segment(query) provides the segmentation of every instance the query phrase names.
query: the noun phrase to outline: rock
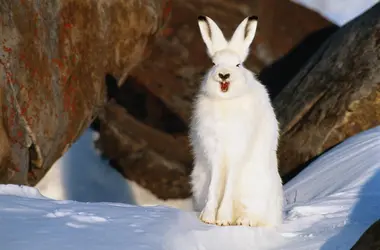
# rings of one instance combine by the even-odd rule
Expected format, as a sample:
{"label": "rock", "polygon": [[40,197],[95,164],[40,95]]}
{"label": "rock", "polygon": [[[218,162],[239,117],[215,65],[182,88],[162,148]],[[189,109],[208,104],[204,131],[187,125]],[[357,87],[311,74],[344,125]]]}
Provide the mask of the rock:
{"label": "rock", "polygon": [[135,78],[157,97],[186,124],[189,120],[191,101],[199,84],[199,79],[212,64],[206,53],[206,49],[200,35],[196,17],[201,14],[209,15],[216,21],[228,39],[238,24],[248,15],[257,15],[259,19],[258,31],[252,46],[251,54],[245,64],[256,73],[282,56],[312,32],[332,24],[319,15],[290,1],[260,0],[247,0],[235,1],[231,0],[209,1],[196,0],[192,1],[179,1],[173,0],[173,8],[172,17],[168,25],[169,29],[167,35],[158,40],[149,58],[130,73]]}
{"label": "rock", "polygon": [[[379,4],[339,30],[332,26],[319,42],[329,37],[322,47],[318,42],[312,46],[319,49],[310,59],[304,58],[296,64],[301,66],[303,62],[308,61],[284,89],[278,89],[273,101],[282,130],[279,151],[280,172],[285,182],[321,153],[352,135],[380,124],[379,89],[380,80],[379,33]],[[195,13],[182,11],[177,23],[172,21],[173,32],[157,41],[159,49],[154,49],[149,59],[133,70],[126,89],[122,90],[123,96],[116,97],[118,105],[122,106],[134,119],[156,131],[165,133],[178,142],[172,145],[185,148],[188,144],[186,137],[192,98],[198,85],[198,80],[208,64],[203,45],[194,22],[180,20],[195,20]],[[104,149],[105,155],[111,159],[111,164],[127,177],[150,190],[160,198],[177,198],[189,194],[188,178],[182,174],[191,172],[191,165],[185,159],[189,156],[179,158],[158,153],[161,149],[154,144],[148,133],[140,134],[145,145],[137,150],[126,147],[121,150],[123,154],[115,155]],[[214,9],[211,1],[204,14],[213,16],[223,28],[232,31],[241,18],[230,14],[231,26],[221,21],[224,13],[221,9]],[[131,137],[124,131],[122,136],[106,135],[115,144],[123,145],[121,138]],[[176,174],[161,181],[158,172],[168,172],[168,168]],[[172,181],[180,175],[182,184],[176,184],[176,190],[172,189],[168,192]],[[232,4],[221,4],[232,13],[239,13]],[[152,171],[145,167],[150,160],[158,170]],[[137,138],[125,140],[137,145],[142,145]],[[264,63],[255,65],[247,63],[256,70],[264,67]],[[292,73],[286,76],[284,82],[292,78],[296,71],[293,67]],[[258,59],[254,48],[252,57],[254,61]],[[111,130],[103,120],[104,131]],[[141,156],[154,153],[161,157]],[[181,8],[190,8],[193,2]],[[104,148],[111,146],[101,143]],[[123,126],[128,127],[127,123],[123,121]],[[139,157],[135,157],[137,152],[141,153]],[[135,123],[131,122],[132,130]],[[291,65],[291,59],[286,64]]]}
{"label": "rock", "polygon": [[315,54],[292,81],[276,96],[273,103],[277,113],[281,127],[281,137],[279,149],[279,158],[281,175],[287,180],[299,171],[303,165],[318,155],[349,137],[367,129],[380,125],[380,18],[380,3],[343,27],[333,35],[327,41]]}
{"label": "rock", "polygon": [[192,165],[192,160],[186,135],[180,132],[188,129],[158,98],[151,94],[140,84],[134,79],[129,78],[120,88],[116,88],[117,80],[111,76],[107,76],[107,83],[110,100],[93,124],[93,128],[100,132],[100,138],[95,142],[96,146],[104,156],[110,160],[111,165],[125,177],[136,182],[141,186],[148,189],[156,196],[161,199],[180,198],[190,197],[190,188],[188,180]]}
{"label": "rock", "polygon": [[141,186],[150,190],[158,197],[163,200],[174,198],[186,198],[190,196],[190,187],[188,179],[191,169],[191,165],[192,159],[185,141],[180,140],[167,133],[164,133],[141,122],[135,119],[121,106],[111,101],[100,114],[99,119],[99,127],[101,134],[97,144],[102,153],[111,159],[111,164],[125,177],[136,182]]}
{"label": "rock", "polygon": [[370,226],[360,238],[351,249],[352,250],[369,250],[367,249],[375,250],[379,250],[380,248],[380,220],[379,220]]}
{"label": "rock", "polygon": [[[192,156],[189,149],[187,135],[189,117],[192,98],[199,84],[199,79],[210,64],[205,47],[200,36],[197,24],[197,16],[201,13],[212,16],[220,25],[227,35],[231,35],[232,31],[246,15],[255,14],[260,18],[259,30],[252,49],[252,54],[248,62],[249,67],[258,71],[283,55],[311,32],[331,24],[316,14],[288,1],[232,1],[223,0],[218,2],[206,1],[173,1],[173,11],[164,36],[157,39],[150,57],[134,69],[125,83],[121,88],[117,88],[115,78],[110,75],[107,79],[110,91],[109,98],[116,101],[108,106],[94,126],[100,133],[100,138],[96,144],[105,157],[110,159],[111,165],[127,178],[148,189],[160,199],[177,198],[185,198],[191,195],[188,176],[192,167]],[[307,58],[313,48],[320,44],[324,37],[317,41],[313,41],[313,45],[298,51],[302,56],[297,65]],[[296,24],[298,29],[292,29]]]}
{"label": "rock", "polygon": [[52,165],[75,141],[88,126],[100,108],[104,105],[106,88],[104,82],[105,73],[109,73],[119,78],[123,77],[147,55],[146,48],[151,45],[164,21],[163,13],[164,1],[158,0],[148,0],[142,5],[136,0],[127,1],[117,0],[104,1],[78,0],[21,1],[1,0],[0,7],[0,53],[1,115],[2,121],[0,129],[0,183],[13,183],[33,185],[42,178]]}

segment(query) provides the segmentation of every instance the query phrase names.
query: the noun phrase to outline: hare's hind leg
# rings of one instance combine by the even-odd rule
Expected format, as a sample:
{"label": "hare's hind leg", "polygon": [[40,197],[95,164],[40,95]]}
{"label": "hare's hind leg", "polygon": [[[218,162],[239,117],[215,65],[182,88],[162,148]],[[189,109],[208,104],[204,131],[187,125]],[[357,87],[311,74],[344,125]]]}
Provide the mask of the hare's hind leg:
{"label": "hare's hind leg", "polygon": [[237,215],[236,224],[239,225],[255,227],[275,227],[281,224],[282,218],[282,210],[281,212],[282,204],[282,199],[280,193],[277,197],[268,197],[267,199],[257,200],[257,202],[261,202],[264,206],[266,203],[266,210],[257,209],[257,206],[245,206],[239,203],[239,207],[237,210]]}
{"label": "hare's hind leg", "polygon": [[[265,211],[265,207],[267,207],[268,201],[268,197],[264,197],[262,193],[252,190],[251,192],[247,191],[236,200],[235,205],[236,224],[238,225],[254,227],[265,227],[270,226],[268,219],[267,221],[268,215],[266,214],[270,211]],[[269,210],[271,208],[266,208]]]}
{"label": "hare's hind leg", "polygon": [[[243,177],[240,188],[240,193],[236,203],[237,218],[236,223],[239,225],[259,227],[274,227],[280,224],[282,219],[282,211],[283,195],[281,179],[277,172],[247,171],[249,178]],[[251,180],[252,176],[254,176],[255,180]]]}

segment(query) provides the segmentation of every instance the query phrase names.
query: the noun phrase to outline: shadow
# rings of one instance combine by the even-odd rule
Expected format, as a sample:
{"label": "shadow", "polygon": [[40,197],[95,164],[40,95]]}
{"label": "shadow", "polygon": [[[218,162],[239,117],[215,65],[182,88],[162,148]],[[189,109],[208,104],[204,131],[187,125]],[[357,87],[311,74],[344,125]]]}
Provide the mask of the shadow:
{"label": "shadow", "polygon": [[[320,250],[346,249],[350,249],[359,239],[364,232],[375,222],[380,218],[380,214],[379,210],[380,206],[380,170],[378,170],[364,185],[361,190],[359,196],[360,197],[350,214],[347,223],[340,232],[336,235],[327,240]],[[347,248],[343,248],[346,246]]]}
{"label": "shadow", "polygon": [[339,29],[335,24],[312,33],[304,39],[296,46],[285,55],[269,66],[263,69],[259,74],[258,78],[268,89],[270,95],[272,99],[277,96],[286,85],[298,74],[300,70],[320,47],[327,39]]}
{"label": "shadow", "polygon": [[55,165],[56,171],[59,170],[65,199],[86,202],[115,202],[133,204],[135,203],[132,197],[128,182],[116,171],[108,165],[108,161],[100,158],[93,145],[93,137],[94,133],[92,129],[87,129],[65,154]]}
{"label": "shadow", "polygon": [[170,134],[187,134],[187,125],[173,112],[165,105],[165,103],[152,93],[137,79],[132,76],[128,77],[122,86],[118,87],[117,84],[118,80],[108,73],[105,77],[105,81],[107,89],[107,96],[108,100],[114,99],[116,103],[126,109],[130,115],[131,115],[137,120],[145,124],[154,128]]}

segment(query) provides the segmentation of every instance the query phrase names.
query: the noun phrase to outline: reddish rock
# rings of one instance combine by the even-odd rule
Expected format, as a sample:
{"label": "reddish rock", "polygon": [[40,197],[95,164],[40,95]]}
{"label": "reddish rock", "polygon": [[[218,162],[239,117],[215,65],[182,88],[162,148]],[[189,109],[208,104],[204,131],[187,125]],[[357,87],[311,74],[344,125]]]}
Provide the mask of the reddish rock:
{"label": "reddish rock", "polygon": [[89,125],[98,109],[104,104],[106,90],[104,80],[106,72],[121,78],[143,59],[147,44],[151,44],[163,21],[164,0],[147,0],[142,6],[139,1],[109,0],[111,1],[72,0],[26,1],[2,0],[0,7],[0,53],[1,115],[0,140],[2,147],[0,151],[0,183],[35,184],[49,169],[56,160],[61,156]]}

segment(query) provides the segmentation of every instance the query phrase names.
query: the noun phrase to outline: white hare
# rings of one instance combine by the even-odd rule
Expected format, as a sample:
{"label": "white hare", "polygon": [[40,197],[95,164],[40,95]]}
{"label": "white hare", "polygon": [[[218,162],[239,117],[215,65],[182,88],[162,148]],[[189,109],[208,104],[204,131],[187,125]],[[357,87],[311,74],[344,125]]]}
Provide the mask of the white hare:
{"label": "white hare", "polygon": [[257,24],[257,17],[252,16],[244,19],[236,29],[230,41],[226,40],[222,32],[217,25],[211,18],[204,16],[198,16],[198,22],[202,37],[214,65],[206,74],[194,103],[194,108],[189,135],[194,156],[194,167],[191,177],[191,182],[196,210],[201,211],[200,218],[203,222],[220,225],[237,225],[275,227],[282,223],[283,190],[277,162],[278,123],[266,89],[255,77],[253,73],[242,65],[249,53],[249,48],[255,35]]}

